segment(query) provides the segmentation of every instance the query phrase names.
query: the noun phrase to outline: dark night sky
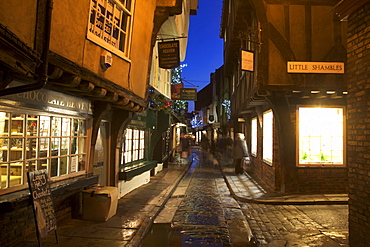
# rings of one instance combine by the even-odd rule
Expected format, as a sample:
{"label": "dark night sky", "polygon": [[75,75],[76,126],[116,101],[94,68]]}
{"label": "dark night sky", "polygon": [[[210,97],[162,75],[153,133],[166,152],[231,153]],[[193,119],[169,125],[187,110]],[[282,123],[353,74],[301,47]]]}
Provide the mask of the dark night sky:
{"label": "dark night sky", "polygon": [[[201,90],[204,87],[210,82],[210,73],[213,73],[217,69],[223,65],[223,41],[220,37],[220,26],[222,6],[222,0],[199,0],[198,5],[199,6],[197,15],[190,16],[190,24],[188,40],[187,52],[185,60],[182,64],[187,64],[187,67],[184,67],[182,71],[182,76],[185,88],[194,88],[191,84],[198,86],[197,91]],[[189,102],[189,112],[193,110],[192,102]],[[186,81],[190,82],[192,84],[187,83]]]}

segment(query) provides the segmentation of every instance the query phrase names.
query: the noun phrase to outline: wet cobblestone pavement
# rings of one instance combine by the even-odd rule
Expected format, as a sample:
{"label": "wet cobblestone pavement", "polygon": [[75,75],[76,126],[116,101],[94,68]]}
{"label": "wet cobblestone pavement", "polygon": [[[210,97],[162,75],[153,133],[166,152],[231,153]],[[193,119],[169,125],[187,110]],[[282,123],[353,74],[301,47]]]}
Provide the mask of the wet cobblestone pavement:
{"label": "wet cobblestone pavement", "polygon": [[[188,172],[180,183],[178,189],[169,201],[163,213],[159,215],[159,222],[164,223],[171,222],[172,229],[176,230],[178,234],[181,234],[181,245],[178,242],[168,246],[209,246],[215,247],[222,246],[257,246],[249,242],[249,229],[246,224],[246,220],[238,203],[231,196],[223,177],[219,166],[211,154],[207,154],[203,155],[200,151],[196,151],[191,154],[193,161],[191,166]],[[175,211],[169,219],[165,214],[171,211],[171,207],[175,207]]]}
{"label": "wet cobblestone pavement", "polygon": [[[260,204],[242,203],[243,213],[247,216],[248,222],[255,238],[260,246],[297,246],[301,247],[310,246],[323,246],[327,247],[342,246],[348,246],[348,229],[346,219],[340,219],[345,222],[339,223],[335,226],[323,223],[328,220],[324,219],[320,222],[311,218],[301,206],[289,205],[268,205]],[[343,216],[347,217],[347,205],[335,205],[332,210],[339,210],[343,212]],[[305,206],[311,208],[323,207],[322,205],[316,206]],[[331,217],[328,214],[326,218]]]}
{"label": "wet cobblestone pavement", "polygon": [[[225,183],[224,178],[217,161],[212,155],[204,155],[196,150],[191,158],[195,160],[162,212],[157,218],[157,223],[169,223],[171,229],[181,236],[177,242],[160,246],[259,246],[282,247],[297,246],[301,247],[312,246],[323,246],[327,247],[348,246],[348,223],[346,219],[348,212],[348,205],[308,205],[304,206],[294,205],[274,205],[236,201],[230,194],[230,190]],[[233,169],[230,160],[225,159],[219,160],[224,169]],[[330,212],[336,212],[332,216]]]}

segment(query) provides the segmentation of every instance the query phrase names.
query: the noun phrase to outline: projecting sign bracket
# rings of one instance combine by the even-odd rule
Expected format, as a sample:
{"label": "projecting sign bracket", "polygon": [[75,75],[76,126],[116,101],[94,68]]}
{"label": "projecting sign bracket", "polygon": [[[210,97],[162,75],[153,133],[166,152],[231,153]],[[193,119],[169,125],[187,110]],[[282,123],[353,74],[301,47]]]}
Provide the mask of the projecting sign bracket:
{"label": "projecting sign bracket", "polygon": [[176,39],[187,38],[189,37],[186,36],[182,36],[180,37],[166,38],[158,38],[155,40],[159,41],[163,41],[161,42],[171,40],[175,41]]}

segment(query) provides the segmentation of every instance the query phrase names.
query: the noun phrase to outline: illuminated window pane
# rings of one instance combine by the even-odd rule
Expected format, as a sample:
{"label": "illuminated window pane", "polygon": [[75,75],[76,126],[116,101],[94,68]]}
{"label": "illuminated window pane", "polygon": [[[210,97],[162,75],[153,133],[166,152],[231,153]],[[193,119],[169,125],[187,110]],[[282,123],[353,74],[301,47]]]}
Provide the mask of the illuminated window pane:
{"label": "illuminated window pane", "polygon": [[20,138],[12,138],[14,139],[9,139],[11,140],[10,157],[10,161],[20,160],[23,158],[23,154],[24,150],[23,147],[23,143],[24,139]]}
{"label": "illuminated window pane", "polygon": [[16,162],[10,164],[10,172],[9,187],[18,185],[22,184],[23,178],[23,173],[24,175],[23,169],[24,165],[23,162]]}
{"label": "illuminated window pane", "polygon": [[27,120],[27,135],[30,136],[35,136],[37,135],[38,125],[38,120],[37,116],[32,115],[28,115]]}
{"label": "illuminated window pane", "polygon": [[0,135],[5,136],[9,135],[9,113],[1,112],[0,113]]}
{"label": "illuminated window pane", "polygon": [[26,142],[26,157],[27,159],[31,159],[36,158],[37,139],[35,138],[28,138]]}
{"label": "illuminated window pane", "polygon": [[273,114],[272,110],[270,110],[263,113],[263,159],[271,164],[273,160]]}
{"label": "illuminated window pane", "polygon": [[60,164],[59,171],[59,175],[62,175],[67,174],[68,158],[69,157],[63,156],[65,157],[60,157],[60,162],[59,160]]}
{"label": "illuminated window pane", "polygon": [[0,184],[0,188],[4,188],[8,187],[7,180],[8,182],[8,164],[2,164],[4,163],[0,164],[1,179]]}
{"label": "illuminated window pane", "polygon": [[60,136],[61,134],[61,118],[55,117],[53,117],[52,120],[52,130],[51,128],[52,132],[52,136]]}
{"label": "illuminated window pane", "polygon": [[336,164],[343,164],[344,150],[343,112],[343,108],[319,108],[299,107],[299,164],[303,165],[314,164],[321,164],[325,165]]}
{"label": "illuminated window pane", "polygon": [[23,136],[24,130],[24,119],[25,115],[23,114],[12,114],[11,117],[12,118],[11,123],[11,135],[22,136]]}
{"label": "illuminated window pane", "polygon": [[70,119],[68,118],[63,118],[62,121],[62,136],[69,136],[70,134],[70,129],[71,131],[70,124]]}
{"label": "illuminated window pane", "polygon": [[0,138],[0,162],[3,161],[5,162],[8,161],[9,141],[9,139],[7,138]]}
{"label": "illuminated window pane", "polygon": [[48,117],[40,116],[40,136],[49,136],[50,126],[50,117]]}
{"label": "illuminated window pane", "polygon": [[256,156],[257,152],[257,118],[253,118],[251,122],[251,153]]}

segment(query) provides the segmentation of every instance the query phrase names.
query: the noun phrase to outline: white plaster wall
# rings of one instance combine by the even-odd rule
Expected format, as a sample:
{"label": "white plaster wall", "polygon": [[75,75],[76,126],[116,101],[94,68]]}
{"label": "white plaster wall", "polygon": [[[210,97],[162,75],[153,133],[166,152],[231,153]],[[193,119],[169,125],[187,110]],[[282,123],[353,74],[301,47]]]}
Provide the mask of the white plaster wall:
{"label": "white plaster wall", "polygon": [[154,175],[158,174],[159,172],[163,170],[163,163],[157,163],[157,167],[154,168]]}
{"label": "white plaster wall", "polygon": [[150,182],[150,170],[148,171],[143,173],[137,176],[136,176],[129,181],[125,181],[123,180],[119,181],[118,186],[119,194],[119,198],[120,198],[137,188],[141,186]]}

